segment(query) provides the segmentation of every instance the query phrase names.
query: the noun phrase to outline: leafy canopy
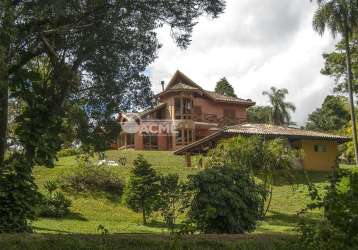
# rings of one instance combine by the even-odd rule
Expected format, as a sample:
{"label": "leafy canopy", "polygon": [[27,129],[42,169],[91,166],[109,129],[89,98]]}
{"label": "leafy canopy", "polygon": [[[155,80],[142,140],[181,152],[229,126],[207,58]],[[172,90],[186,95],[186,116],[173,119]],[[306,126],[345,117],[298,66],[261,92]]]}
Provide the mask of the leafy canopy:
{"label": "leafy canopy", "polygon": [[224,76],[220,81],[218,81],[216,85],[215,90],[216,93],[232,97],[237,97],[235,93],[234,88],[232,86]]}
{"label": "leafy canopy", "polygon": [[324,131],[336,131],[340,130],[346,126],[350,120],[350,116],[347,98],[342,96],[334,96],[329,95],[325,99],[321,107],[317,109],[310,114],[309,115],[306,127],[311,130]]}

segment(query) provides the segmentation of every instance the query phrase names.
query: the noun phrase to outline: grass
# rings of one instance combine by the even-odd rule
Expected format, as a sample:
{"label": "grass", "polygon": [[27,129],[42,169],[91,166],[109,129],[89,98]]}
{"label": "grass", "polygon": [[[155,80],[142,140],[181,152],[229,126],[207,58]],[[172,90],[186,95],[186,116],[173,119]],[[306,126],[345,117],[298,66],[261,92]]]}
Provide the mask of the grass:
{"label": "grass", "polygon": [[[102,225],[112,233],[163,233],[167,231],[161,222],[160,216],[154,215],[152,219],[154,223],[144,226],[142,223],[141,214],[136,213],[123,206],[118,199],[110,199],[103,195],[88,195],[82,195],[70,196],[73,202],[71,209],[72,213],[67,217],[60,219],[49,219],[41,218],[33,223],[36,232],[47,233],[67,233],[98,234],[97,226]],[[259,224],[258,229],[253,233],[277,233],[294,234],[298,219],[297,212],[304,208],[308,201],[307,192],[306,179],[302,172],[297,172],[294,186],[282,178],[278,178],[274,190],[271,208],[265,220]],[[115,169],[123,179],[127,179],[129,175],[132,164],[132,162],[139,153],[143,155],[153,166],[160,174],[178,173],[181,179],[185,180],[188,175],[193,174],[200,170],[194,167],[190,168],[186,167],[183,156],[175,156],[170,152],[144,151],[140,152],[131,150],[125,151],[108,151],[106,155],[108,159],[116,160],[120,157],[125,157],[128,163],[128,167],[119,167]],[[75,157],[64,157],[59,159],[54,169],[50,169],[39,166],[35,167],[34,172],[35,179],[41,191],[44,183],[48,180],[56,180],[59,175],[76,167]],[[309,176],[313,182],[322,187],[326,184],[327,177],[327,173],[319,173],[310,173]],[[313,213],[305,219],[315,220],[318,215]]]}
{"label": "grass", "polygon": [[95,235],[74,234],[70,235],[38,234],[24,234],[22,235],[0,235],[1,249],[20,250],[24,249],[31,250],[35,250],[39,249],[44,250],[59,250],[74,249],[78,250],[85,249],[121,249],[156,250],[179,249],[210,249],[214,250],[219,249],[231,249],[254,250],[293,249],[294,237],[273,234],[261,235],[198,235],[186,236],[179,240],[171,238],[169,235],[127,234]]}

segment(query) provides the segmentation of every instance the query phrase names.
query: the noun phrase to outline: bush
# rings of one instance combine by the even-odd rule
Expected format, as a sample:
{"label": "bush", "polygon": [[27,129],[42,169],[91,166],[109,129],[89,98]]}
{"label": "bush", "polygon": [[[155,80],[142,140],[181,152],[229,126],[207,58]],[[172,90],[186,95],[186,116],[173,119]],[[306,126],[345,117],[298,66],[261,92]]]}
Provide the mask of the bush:
{"label": "bush", "polygon": [[5,161],[0,168],[0,233],[10,233],[31,231],[30,221],[35,219],[37,206],[40,201],[40,196],[31,174],[31,164],[22,157],[21,155],[15,154]]}
{"label": "bush", "polygon": [[189,205],[189,219],[196,224],[198,230],[205,233],[242,233],[251,231],[255,229],[256,223],[260,218],[261,205],[266,193],[262,186],[256,184],[253,177],[248,172],[241,169],[226,167],[214,167],[202,171],[195,175],[189,177],[189,181],[188,190],[194,195]]}
{"label": "bush", "polygon": [[323,215],[322,222],[313,224],[302,222],[300,226],[301,238],[301,244],[307,249],[328,249],[332,250],[339,249],[357,249],[358,243],[358,173],[350,173],[340,170],[336,176],[334,175],[331,180],[331,185],[328,187],[324,197],[322,198],[315,187],[311,183],[310,188],[310,192],[312,203],[308,205],[308,209],[323,208]]}
{"label": "bush", "polygon": [[122,180],[116,172],[106,166],[98,166],[94,164],[85,158],[81,158],[79,161],[79,166],[73,170],[69,173],[63,175],[59,177],[58,183],[61,183],[61,188],[66,191],[81,192],[105,192],[112,195],[122,195],[124,185]]}
{"label": "bush", "polygon": [[173,233],[176,221],[179,214],[183,212],[182,209],[182,203],[184,192],[184,185],[179,182],[179,174],[170,174],[168,175],[160,177],[160,190],[159,194],[160,196],[159,209],[169,230]]}
{"label": "bush", "polygon": [[132,209],[136,212],[142,212],[143,218],[143,224],[146,224],[147,218],[151,213],[157,209],[159,197],[158,196],[160,187],[159,184],[159,178],[154,170],[150,164],[146,161],[142,155],[138,155],[138,157],[133,161],[134,168],[131,173],[131,175],[125,192],[124,201],[127,206]]}
{"label": "bush", "polygon": [[58,191],[56,191],[58,188],[56,183],[52,181],[48,181],[44,186],[47,192],[47,194],[46,195],[42,197],[42,201],[40,209],[40,216],[47,217],[62,217],[70,213],[69,207],[71,206],[72,202],[67,198],[65,196],[62,192]]}
{"label": "bush", "polygon": [[61,157],[74,156],[79,154],[79,150],[75,148],[64,148],[62,149],[57,153],[57,157]]}

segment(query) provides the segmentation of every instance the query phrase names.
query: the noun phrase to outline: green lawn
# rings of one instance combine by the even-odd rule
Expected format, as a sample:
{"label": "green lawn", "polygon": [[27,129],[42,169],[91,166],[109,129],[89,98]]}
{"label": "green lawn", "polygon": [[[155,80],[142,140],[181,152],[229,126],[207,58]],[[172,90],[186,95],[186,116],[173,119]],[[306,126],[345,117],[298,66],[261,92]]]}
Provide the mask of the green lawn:
{"label": "green lawn", "polygon": [[[37,232],[48,233],[67,233],[98,234],[98,225],[102,225],[112,233],[161,233],[166,231],[161,222],[160,216],[154,215],[152,219],[154,221],[150,225],[142,226],[141,215],[132,211],[121,205],[119,199],[109,199],[102,195],[82,195],[70,196],[73,202],[71,209],[72,214],[62,219],[40,219],[32,224]],[[266,219],[260,223],[257,229],[254,233],[293,233],[298,219],[296,213],[306,205],[308,200],[307,195],[307,190],[305,178],[301,172],[297,172],[297,177],[293,186],[283,179],[278,177],[277,185],[274,188],[274,193],[271,208]],[[200,170],[196,168],[186,168],[183,156],[176,156],[169,152],[155,152],[126,150],[128,151],[108,151],[106,155],[110,159],[116,160],[120,157],[126,157],[128,162],[128,166],[115,168],[119,175],[124,179],[128,178],[129,173],[133,159],[140,153],[154,166],[157,171],[163,174],[174,173],[178,173],[183,180],[188,175],[193,174]],[[64,157],[59,159],[55,168],[51,169],[39,166],[35,167],[34,172],[36,182],[42,191],[43,184],[48,180],[56,180],[59,175],[65,171],[69,171],[76,166],[75,157]],[[310,173],[309,176],[315,183],[323,187],[325,185],[327,174],[323,173]],[[308,219],[314,220],[316,216],[313,213]]]}

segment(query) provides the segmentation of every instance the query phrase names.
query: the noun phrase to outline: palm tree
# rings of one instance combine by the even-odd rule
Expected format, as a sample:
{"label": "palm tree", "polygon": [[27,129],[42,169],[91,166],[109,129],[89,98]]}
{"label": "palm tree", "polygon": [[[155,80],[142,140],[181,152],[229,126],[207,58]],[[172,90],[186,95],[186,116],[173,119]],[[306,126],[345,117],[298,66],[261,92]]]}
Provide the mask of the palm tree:
{"label": "palm tree", "polygon": [[285,102],[286,95],[288,94],[288,90],[284,88],[282,89],[277,89],[274,87],[270,87],[271,92],[265,91],[261,94],[268,96],[270,100],[271,106],[272,104],[271,122],[276,125],[279,125],[290,124],[291,120],[290,111],[295,111],[296,109],[295,105],[289,102]]}
{"label": "palm tree", "polygon": [[356,31],[358,26],[358,4],[357,0],[316,0],[318,4],[318,8],[314,14],[313,23],[313,28],[321,35],[323,35],[327,27],[329,29],[334,37],[338,34],[342,35],[344,40],[346,57],[347,82],[348,88],[350,105],[352,128],[355,151],[356,164],[358,165],[358,151],[356,121],[354,109],[354,101],[352,85],[353,76],[351,69],[351,62],[350,39],[354,31]]}

